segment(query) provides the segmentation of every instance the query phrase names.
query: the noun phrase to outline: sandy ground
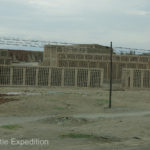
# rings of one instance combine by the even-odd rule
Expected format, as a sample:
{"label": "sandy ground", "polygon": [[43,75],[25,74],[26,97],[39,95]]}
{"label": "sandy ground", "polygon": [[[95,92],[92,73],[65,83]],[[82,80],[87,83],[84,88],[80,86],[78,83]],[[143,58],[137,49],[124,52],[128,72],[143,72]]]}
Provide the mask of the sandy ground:
{"label": "sandy ground", "polygon": [[[146,90],[140,91],[133,91],[113,90],[112,109],[108,109],[108,91],[104,89],[82,89],[60,88],[4,88],[0,87],[0,93],[3,94],[2,98],[7,100],[11,99],[15,100],[9,102],[0,104],[0,149],[7,150],[73,150],[137,150],[150,150],[150,91]],[[26,146],[12,145],[10,141],[13,138],[27,140],[33,139],[48,140],[50,144],[46,145],[30,145]],[[2,140],[9,141],[8,145],[1,142]],[[69,135],[76,135],[76,137],[68,136]]]}

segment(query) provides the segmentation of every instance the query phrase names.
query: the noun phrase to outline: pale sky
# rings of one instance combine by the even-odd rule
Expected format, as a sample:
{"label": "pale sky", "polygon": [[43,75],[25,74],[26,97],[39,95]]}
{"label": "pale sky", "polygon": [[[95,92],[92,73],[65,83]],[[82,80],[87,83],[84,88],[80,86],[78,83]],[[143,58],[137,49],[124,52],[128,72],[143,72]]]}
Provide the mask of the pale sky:
{"label": "pale sky", "polygon": [[82,43],[95,43],[103,45],[109,45],[110,41],[113,41],[113,45],[126,47],[139,48],[150,49],[150,0],[0,0],[0,36],[17,37],[31,39],[46,40],[67,42]]}

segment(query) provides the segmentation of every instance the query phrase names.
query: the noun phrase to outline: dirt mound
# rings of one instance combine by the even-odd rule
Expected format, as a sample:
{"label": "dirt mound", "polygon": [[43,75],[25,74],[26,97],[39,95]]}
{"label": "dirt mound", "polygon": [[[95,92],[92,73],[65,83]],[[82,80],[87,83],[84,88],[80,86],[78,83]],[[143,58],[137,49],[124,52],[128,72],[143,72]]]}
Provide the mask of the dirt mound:
{"label": "dirt mound", "polygon": [[[10,96],[15,96],[15,95],[1,94],[0,95],[0,104],[7,103],[11,101],[18,101],[20,99],[11,98]],[[10,98],[5,98],[9,96]]]}

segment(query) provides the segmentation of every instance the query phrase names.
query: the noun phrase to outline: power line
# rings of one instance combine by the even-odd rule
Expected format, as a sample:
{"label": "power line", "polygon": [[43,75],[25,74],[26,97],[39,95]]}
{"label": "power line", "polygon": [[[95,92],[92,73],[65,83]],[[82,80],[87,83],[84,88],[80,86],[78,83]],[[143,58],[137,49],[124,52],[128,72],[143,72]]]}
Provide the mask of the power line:
{"label": "power line", "polygon": [[119,49],[120,51],[123,50],[121,51],[125,50],[136,51],[143,51],[150,52],[150,50],[144,49],[131,48],[125,47],[112,47],[115,49]]}
{"label": "power line", "polygon": [[[44,48],[45,45],[60,45],[64,46],[69,45],[67,46],[72,45],[78,45],[78,44],[82,45],[81,43],[77,43],[65,42],[49,41],[41,40],[29,39],[25,39],[10,37],[0,37],[0,46],[2,47],[6,46],[5,47],[15,46],[13,47],[20,47],[37,48]],[[150,50],[134,48],[123,47],[119,46],[121,47],[117,46],[119,47],[113,47],[114,51],[114,52],[119,53],[126,53],[124,54],[132,52],[137,54],[150,53]],[[87,46],[88,47],[84,46],[80,46],[80,48],[90,48]]]}
{"label": "power line", "polygon": [[54,41],[48,41],[38,40],[34,40],[30,39],[32,40],[27,39],[13,38],[0,37],[0,44],[3,45],[13,45],[17,46],[16,45],[20,46],[29,47],[42,47],[42,48],[46,45],[50,44],[51,45],[55,45],[53,44],[58,45],[71,45],[75,43],[60,42]]}

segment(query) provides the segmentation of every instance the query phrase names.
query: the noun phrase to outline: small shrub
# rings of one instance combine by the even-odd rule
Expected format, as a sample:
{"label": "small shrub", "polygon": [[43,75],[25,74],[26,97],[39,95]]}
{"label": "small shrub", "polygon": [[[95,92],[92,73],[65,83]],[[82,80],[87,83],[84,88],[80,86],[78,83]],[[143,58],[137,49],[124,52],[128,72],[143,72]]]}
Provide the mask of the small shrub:
{"label": "small shrub", "polygon": [[0,126],[0,128],[12,130],[18,129],[23,127],[19,125],[2,125],[4,126]]}

